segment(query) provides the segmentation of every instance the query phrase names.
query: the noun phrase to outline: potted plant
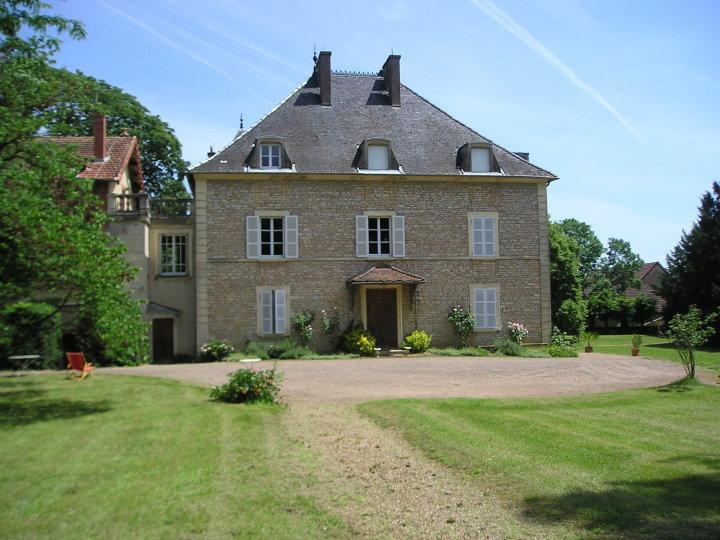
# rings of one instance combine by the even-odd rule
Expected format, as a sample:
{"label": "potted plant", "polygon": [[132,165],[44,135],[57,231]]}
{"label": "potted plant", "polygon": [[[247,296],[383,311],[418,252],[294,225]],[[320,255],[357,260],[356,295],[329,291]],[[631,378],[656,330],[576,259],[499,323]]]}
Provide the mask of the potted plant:
{"label": "potted plant", "polygon": [[598,334],[591,332],[583,332],[581,335],[581,340],[586,343],[585,349],[584,349],[586,353],[592,353],[594,349],[593,350],[592,342],[598,338]]}
{"label": "potted plant", "polygon": [[631,350],[632,356],[638,356],[640,351],[640,347],[642,343],[642,336],[640,335],[634,334],[632,338],[632,348]]}

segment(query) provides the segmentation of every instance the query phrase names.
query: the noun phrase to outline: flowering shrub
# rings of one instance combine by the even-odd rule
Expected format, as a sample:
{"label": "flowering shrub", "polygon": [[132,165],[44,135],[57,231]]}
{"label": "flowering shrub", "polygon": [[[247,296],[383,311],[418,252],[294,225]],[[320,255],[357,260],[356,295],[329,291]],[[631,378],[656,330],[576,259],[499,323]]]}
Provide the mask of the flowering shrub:
{"label": "flowering shrub", "polygon": [[448,315],[448,319],[460,341],[461,347],[467,347],[468,339],[474,329],[476,321],[474,314],[470,308],[466,308],[461,304],[459,305],[453,306]]}
{"label": "flowering shrub", "polygon": [[315,317],[315,313],[310,310],[306,310],[295,315],[292,319],[293,326],[298,334],[301,344],[306,345],[312,340],[313,334],[313,330],[311,325]]}
{"label": "flowering shrub", "polygon": [[221,361],[230,356],[234,351],[233,347],[225,340],[213,340],[201,346],[200,355],[201,360],[208,362]]}
{"label": "flowering shrub", "polygon": [[403,343],[403,347],[410,347],[411,352],[416,353],[421,353],[427,351],[430,346],[431,340],[431,336],[427,332],[420,330],[416,330],[404,338]]}
{"label": "flowering shrub", "polygon": [[508,322],[506,328],[508,338],[514,341],[519,344],[522,344],[523,339],[529,334],[529,331],[525,328],[523,324],[519,323],[512,322]]}
{"label": "flowering shrub", "polygon": [[321,329],[326,335],[332,339],[337,333],[339,328],[339,316],[337,311],[338,307],[333,307],[333,309],[330,313],[325,310],[321,310]]}
{"label": "flowering shrub", "polygon": [[551,338],[551,343],[548,349],[549,354],[554,357],[576,357],[579,356],[575,347],[576,341],[573,337],[568,335],[566,332],[560,331],[557,327],[553,327]]}
{"label": "flowering shrub", "polygon": [[250,369],[241,369],[231,374],[226,384],[212,388],[210,394],[212,400],[234,403],[256,402],[265,403],[276,403],[282,380],[281,374],[277,373],[274,366],[271,370],[257,371]]}
{"label": "flowering shrub", "polygon": [[347,351],[365,356],[373,356],[376,343],[376,339],[368,332],[362,329],[356,329],[347,333],[345,337],[345,347]]}

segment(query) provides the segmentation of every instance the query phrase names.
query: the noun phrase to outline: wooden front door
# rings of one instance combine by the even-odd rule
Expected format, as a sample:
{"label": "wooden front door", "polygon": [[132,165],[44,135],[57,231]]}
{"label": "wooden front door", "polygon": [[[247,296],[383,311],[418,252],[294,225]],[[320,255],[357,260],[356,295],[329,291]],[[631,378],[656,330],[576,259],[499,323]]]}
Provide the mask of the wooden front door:
{"label": "wooden front door", "polygon": [[366,297],[366,305],[367,329],[377,340],[377,347],[388,348],[394,348],[398,346],[397,339],[397,289],[368,289],[365,291]]}
{"label": "wooden front door", "polygon": [[153,362],[169,362],[173,361],[174,353],[174,330],[173,332],[174,320],[171,318],[157,318],[152,321],[152,340]]}

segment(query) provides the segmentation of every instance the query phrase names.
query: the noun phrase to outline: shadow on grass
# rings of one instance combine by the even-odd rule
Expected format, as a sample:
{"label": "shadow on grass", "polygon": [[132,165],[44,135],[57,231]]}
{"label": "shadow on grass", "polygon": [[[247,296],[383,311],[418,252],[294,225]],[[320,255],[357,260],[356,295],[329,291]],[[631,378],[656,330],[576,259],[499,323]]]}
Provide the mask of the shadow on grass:
{"label": "shadow on grass", "polygon": [[661,386],[655,388],[658,392],[667,393],[671,392],[676,393],[682,393],[690,391],[698,386],[699,384],[696,379],[694,379],[689,376],[669,384]]}
{"label": "shadow on grass", "polygon": [[611,483],[609,488],[600,491],[578,490],[558,495],[529,497],[524,500],[523,515],[531,520],[546,524],[560,524],[573,526],[601,535],[638,537],[647,536],[658,538],[717,538],[720,533],[720,473],[690,475],[677,478],[640,481],[620,481]]}
{"label": "shadow on grass", "polygon": [[48,392],[31,382],[13,380],[11,384],[4,380],[0,385],[0,428],[20,426],[46,421],[67,419],[107,412],[111,409],[109,401],[101,400],[86,400],[54,399],[45,397]]}

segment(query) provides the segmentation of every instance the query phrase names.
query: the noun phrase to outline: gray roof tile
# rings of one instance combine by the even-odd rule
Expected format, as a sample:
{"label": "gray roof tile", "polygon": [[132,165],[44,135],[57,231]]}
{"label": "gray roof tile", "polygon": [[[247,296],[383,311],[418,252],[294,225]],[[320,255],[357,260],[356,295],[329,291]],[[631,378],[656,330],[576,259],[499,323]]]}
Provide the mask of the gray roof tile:
{"label": "gray roof tile", "polygon": [[190,174],[213,172],[224,173],[243,172],[246,160],[256,140],[264,138],[282,138],[290,159],[299,173],[350,173],[355,171],[352,165],[359,145],[367,138],[384,138],[390,140],[398,162],[406,174],[423,175],[457,175],[456,163],[458,149],[466,143],[490,143],[503,173],[512,176],[532,176],[553,179],[555,175],[534,165],[478,134],[405,86],[401,84],[401,107],[391,107],[386,93],[382,77],[367,75],[347,75],[332,73],[332,107],[319,105],[319,89],[312,86],[312,78],[254,126],[208,160],[190,170]]}

